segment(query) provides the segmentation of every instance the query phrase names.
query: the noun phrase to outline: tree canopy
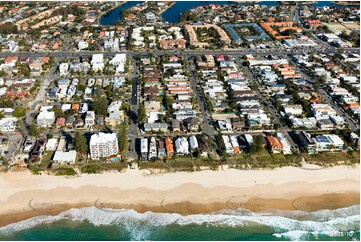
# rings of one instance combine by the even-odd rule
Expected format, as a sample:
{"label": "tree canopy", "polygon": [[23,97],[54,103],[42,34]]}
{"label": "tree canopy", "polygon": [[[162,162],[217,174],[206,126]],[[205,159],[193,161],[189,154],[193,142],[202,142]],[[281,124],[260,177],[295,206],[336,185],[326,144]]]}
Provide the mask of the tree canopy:
{"label": "tree canopy", "polygon": [[106,97],[102,96],[103,97],[98,97],[94,99],[93,104],[93,108],[94,112],[98,115],[102,115],[106,116],[107,114],[108,105],[108,101]]}
{"label": "tree canopy", "polygon": [[84,135],[80,134],[79,132],[75,132],[74,141],[75,148],[76,152],[77,152],[83,155],[86,155],[88,150],[88,146],[87,141]]}

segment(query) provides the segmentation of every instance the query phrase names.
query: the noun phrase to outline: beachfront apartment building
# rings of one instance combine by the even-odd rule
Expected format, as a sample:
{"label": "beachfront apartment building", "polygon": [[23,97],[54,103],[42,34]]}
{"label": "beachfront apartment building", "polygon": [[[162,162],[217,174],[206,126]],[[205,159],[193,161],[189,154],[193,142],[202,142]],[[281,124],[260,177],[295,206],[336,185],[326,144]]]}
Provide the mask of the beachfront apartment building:
{"label": "beachfront apartment building", "polygon": [[298,134],[299,141],[300,140],[302,146],[306,149],[309,154],[314,154],[316,153],[315,148],[315,143],[311,136],[308,132],[302,131]]}
{"label": "beachfront apartment building", "polygon": [[190,148],[192,151],[198,149],[199,146],[198,143],[197,139],[194,135],[189,137],[189,142]]}
{"label": "beachfront apartment building", "polygon": [[104,133],[100,132],[100,133],[91,135],[90,144],[89,146],[91,159],[96,160],[102,157],[107,157],[118,154],[118,142],[117,135],[114,133]]}

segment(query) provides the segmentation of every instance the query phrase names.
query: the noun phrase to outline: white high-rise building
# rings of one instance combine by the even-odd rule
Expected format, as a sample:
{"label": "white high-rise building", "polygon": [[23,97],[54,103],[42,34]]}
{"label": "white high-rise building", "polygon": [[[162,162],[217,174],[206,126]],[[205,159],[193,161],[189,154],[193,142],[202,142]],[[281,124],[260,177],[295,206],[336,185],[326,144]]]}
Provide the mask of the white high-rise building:
{"label": "white high-rise building", "polygon": [[91,136],[90,143],[90,151],[91,159],[98,159],[101,157],[108,157],[112,155],[116,155],[118,152],[118,142],[117,135],[114,133],[97,133],[99,134],[94,134]]}

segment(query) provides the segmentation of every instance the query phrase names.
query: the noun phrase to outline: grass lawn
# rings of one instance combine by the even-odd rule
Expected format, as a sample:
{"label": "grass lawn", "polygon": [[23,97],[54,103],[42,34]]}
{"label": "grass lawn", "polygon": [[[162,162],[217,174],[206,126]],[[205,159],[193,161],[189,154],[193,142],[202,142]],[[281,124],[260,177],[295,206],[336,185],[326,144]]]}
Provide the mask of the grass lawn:
{"label": "grass lawn", "polygon": [[262,148],[257,154],[251,154],[244,152],[227,158],[227,164],[234,168],[251,169],[266,168],[271,169],[284,166],[299,166],[301,159],[300,155],[285,155],[281,153],[277,154],[270,154],[266,148]]}
{"label": "grass lawn", "polygon": [[43,168],[47,168],[48,166],[52,161],[52,159],[54,155],[55,151],[45,151],[44,153],[40,164],[39,167]]}
{"label": "grass lawn", "polygon": [[360,163],[360,154],[357,150],[353,152],[326,152],[312,155],[310,154],[302,154],[307,162],[310,163],[319,165],[324,166],[331,166],[339,164],[345,164],[349,165],[356,164]]}
{"label": "grass lawn", "polygon": [[212,170],[218,169],[219,163],[213,161],[208,158],[202,158],[180,157],[174,157],[176,158],[161,161],[161,160],[154,161],[140,162],[139,167],[139,169],[158,169],[166,171],[186,171],[191,172],[201,170],[201,168],[208,168]]}
{"label": "grass lawn", "polygon": [[95,173],[100,173],[108,170],[121,171],[127,168],[127,163],[125,162],[106,162],[102,161],[96,162],[92,161],[87,163],[83,163],[81,164],[83,165],[79,166],[81,174],[82,173],[92,174]]}

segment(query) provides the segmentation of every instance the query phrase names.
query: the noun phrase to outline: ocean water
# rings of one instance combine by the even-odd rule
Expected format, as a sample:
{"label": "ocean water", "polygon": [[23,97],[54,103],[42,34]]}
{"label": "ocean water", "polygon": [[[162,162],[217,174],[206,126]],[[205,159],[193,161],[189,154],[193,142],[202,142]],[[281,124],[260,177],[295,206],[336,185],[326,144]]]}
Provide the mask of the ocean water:
{"label": "ocean water", "polygon": [[0,240],[282,240],[349,240],[360,241],[360,205],[333,210],[322,210],[314,212],[292,211],[272,211],[272,213],[256,213],[246,210],[225,210],[215,213],[183,216],[179,214],[145,212],[139,213],[133,210],[101,210],[95,207],[88,207],[77,209],[71,209],[56,216],[41,216],[32,218],[0,228]]}

